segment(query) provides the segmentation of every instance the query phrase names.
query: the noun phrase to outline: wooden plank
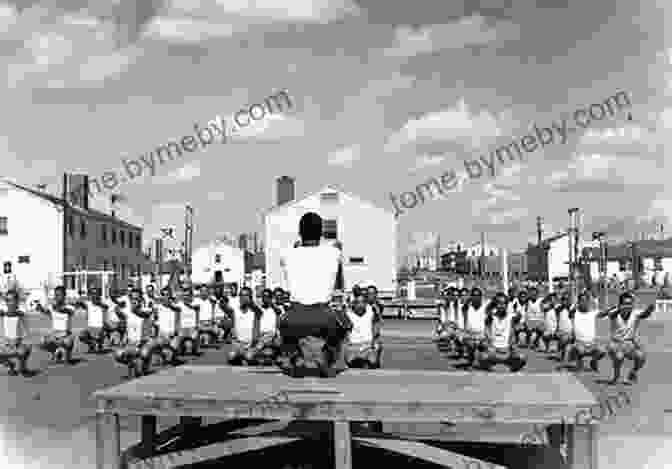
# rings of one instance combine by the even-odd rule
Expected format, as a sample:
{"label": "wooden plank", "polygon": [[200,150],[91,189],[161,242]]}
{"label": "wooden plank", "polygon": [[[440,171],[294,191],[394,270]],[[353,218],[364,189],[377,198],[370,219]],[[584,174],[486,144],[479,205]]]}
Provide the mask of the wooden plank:
{"label": "wooden plank", "polygon": [[149,458],[135,458],[130,461],[132,467],[137,466],[138,469],[149,467],[179,467],[192,465],[201,462],[244,453],[270,447],[284,445],[300,440],[299,438],[281,438],[244,438],[203,446],[192,450],[166,454],[161,455]]}
{"label": "wooden plank", "polygon": [[337,421],[333,423],[334,465],[335,469],[352,469],[352,444],[350,430],[350,423],[347,421]]}
{"label": "wooden plank", "polygon": [[[455,372],[400,370],[349,370],[332,379],[311,379],[295,380],[273,369],[240,368],[223,366],[181,366],[94,393],[95,398],[114,400],[123,398],[178,399],[188,396],[193,400],[214,401],[230,403],[257,402],[283,391],[295,392],[302,390],[313,395],[322,387],[330,400],[336,402],[381,402],[390,404],[414,402],[453,403],[469,403],[474,405],[507,404],[551,405],[571,405],[589,407],[597,403],[594,397],[574,376],[567,373],[527,374],[522,373],[504,374],[495,374],[484,372]],[[309,395],[304,400],[311,401]]]}
{"label": "wooden plank", "polygon": [[454,469],[461,469],[467,467],[473,467],[493,469],[507,469],[506,467],[490,463],[474,458],[450,451],[428,445],[424,443],[400,440],[392,440],[368,438],[355,438],[355,441],[413,457]]}
{"label": "wooden plank", "polygon": [[569,425],[568,449],[568,467],[574,469],[597,469],[598,465],[598,444],[597,425]]}

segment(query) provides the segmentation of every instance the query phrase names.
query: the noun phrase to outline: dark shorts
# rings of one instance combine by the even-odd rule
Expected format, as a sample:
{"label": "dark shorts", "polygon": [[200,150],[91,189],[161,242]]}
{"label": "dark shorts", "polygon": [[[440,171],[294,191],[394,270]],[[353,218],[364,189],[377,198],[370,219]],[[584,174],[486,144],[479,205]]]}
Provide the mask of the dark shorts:
{"label": "dark shorts", "polygon": [[304,305],[297,303],[293,303],[287,311],[286,315],[280,318],[278,327],[284,343],[298,343],[299,339],[311,336],[321,338],[331,342],[339,342],[345,339],[346,335],[352,327],[352,323],[346,315],[344,311],[333,309],[327,304]]}
{"label": "dark shorts", "polygon": [[614,353],[622,353],[626,356],[630,356],[637,352],[642,352],[644,351],[641,345],[638,341],[634,340],[630,340],[618,341],[612,339],[609,343],[608,348],[609,352]]}

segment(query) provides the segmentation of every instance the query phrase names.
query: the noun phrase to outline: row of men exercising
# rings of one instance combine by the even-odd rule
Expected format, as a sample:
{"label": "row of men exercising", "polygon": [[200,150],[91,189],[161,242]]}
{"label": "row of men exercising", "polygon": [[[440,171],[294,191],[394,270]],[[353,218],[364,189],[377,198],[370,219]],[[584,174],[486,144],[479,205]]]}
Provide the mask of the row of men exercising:
{"label": "row of men exercising", "polygon": [[[116,332],[124,345],[115,351],[115,360],[128,366],[140,358],[144,372],[148,369],[150,356],[157,348],[171,350],[173,359],[183,351],[185,343],[192,345],[191,353],[198,353],[201,334],[210,335],[213,342],[231,338],[233,346],[228,359],[233,363],[245,361],[265,347],[275,348],[278,344],[277,326],[289,303],[289,293],[280,288],[264,290],[260,307],[254,302],[251,288],[243,287],[238,297],[231,296],[231,289],[200,286],[198,298],[193,298],[190,288],[182,290],[177,300],[168,287],[163,289],[157,297],[153,286],[149,284],[144,295],[140,289],[129,287],[127,294],[103,302],[100,289],[93,289],[88,297],[68,306],[64,287],[56,286],[51,307],[37,306],[38,311],[51,319],[51,330],[40,340],[40,348],[51,353],[53,360],[57,351],[63,350],[65,363],[71,362],[75,339],[72,329],[72,320],[78,308],[86,314],[87,325],[78,338],[92,349],[101,349],[105,339]],[[15,290],[6,293],[6,310],[0,310],[0,362],[8,366],[11,374],[26,374],[31,348],[25,341],[28,331],[25,315],[19,308],[19,294]],[[346,306],[349,316],[355,325],[350,336],[354,357],[370,350],[379,357],[379,330],[374,328],[379,324],[380,313],[376,287],[367,288],[365,299],[364,292],[356,288]],[[110,312],[114,312],[117,322],[112,320]]]}
{"label": "row of men exercising", "polygon": [[[551,342],[556,341],[561,360],[576,361],[577,371],[584,371],[584,359],[589,358],[592,371],[599,372],[599,361],[608,354],[613,364],[614,375],[610,385],[619,382],[625,359],[630,360],[634,363],[627,380],[636,383],[640,371],[646,362],[646,355],[639,339],[639,328],[642,320],[647,319],[655,309],[653,304],[642,310],[634,308],[635,298],[629,291],[620,295],[618,304],[601,311],[597,307],[597,303],[588,292],[583,292],[578,296],[576,304],[571,304],[568,295],[550,294],[540,299],[537,289],[533,287],[516,295],[510,291],[508,295],[503,292],[497,293],[491,301],[484,301],[482,292],[478,287],[471,290],[450,288],[445,291],[438,331],[439,341],[452,343],[459,355],[467,358],[473,366],[489,369],[498,364],[507,365],[511,371],[518,371],[526,365],[526,359],[518,349],[524,336],[527,346],[540,350],[539,341],[544,341],[545,351],[549,351]],[[598,339],[596,331],[599,318],[608,318],[610,322],[610,334],[606,344]]]}

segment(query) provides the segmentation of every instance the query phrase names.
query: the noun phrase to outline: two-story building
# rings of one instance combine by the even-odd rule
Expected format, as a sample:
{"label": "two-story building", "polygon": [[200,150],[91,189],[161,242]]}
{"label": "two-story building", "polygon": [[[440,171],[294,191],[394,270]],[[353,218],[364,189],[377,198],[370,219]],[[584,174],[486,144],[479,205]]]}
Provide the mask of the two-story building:
{"label": "two-story building", "polygon": [[[0,181],[0,263],[3,267],[2,280],[14,279],[26,290],[43,290],[45,286],[52,288],[61,283],[69,289],[82,289],[92,285],[102,286],[101,276],[96,274],[87,275],[85,282],[83,275],[63,275],[67,273],[81,271],[94,272],[111,271],[109,286],[114,287],[125,287],[129,279],[140,274],[144,261],[142,250],[142,228],[125,222],[111,214],[107,214],[89,207],[88,177],[79,175],[64,175],[63,196],[60,197],[7,180]],[[68,187],[88,187],[76,197],[68,193]]]}

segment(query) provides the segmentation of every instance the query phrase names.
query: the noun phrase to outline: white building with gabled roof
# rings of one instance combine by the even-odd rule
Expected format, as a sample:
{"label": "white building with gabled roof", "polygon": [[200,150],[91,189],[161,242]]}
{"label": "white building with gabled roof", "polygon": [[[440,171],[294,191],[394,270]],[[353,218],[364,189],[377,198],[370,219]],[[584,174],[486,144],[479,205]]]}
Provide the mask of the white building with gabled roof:
{"label": "white building with gabled roof", "polygon": [[325,186],[320,190],[309,194],[298,200],[294,200],[293,178],[279,178],[278,183],[278,192],[279,196],[278,205],[270,209],[265,215],[265,236],[266,282],[272,288],[281,285],[280,257],[285,250],[293,247],[294,243],[299,240],[298,228],[300,219],[306,212],[315,212],[324,219],[324,236],[327,240],[336,239],[341,242],[345,261],[343,274],[345,283],[344,288],[349,291],[355,283],[364,286],[370,284],[375,284],[380,292],[396,292],[397,256],[397,222],[394,212],[376,206],[332,185]]}

